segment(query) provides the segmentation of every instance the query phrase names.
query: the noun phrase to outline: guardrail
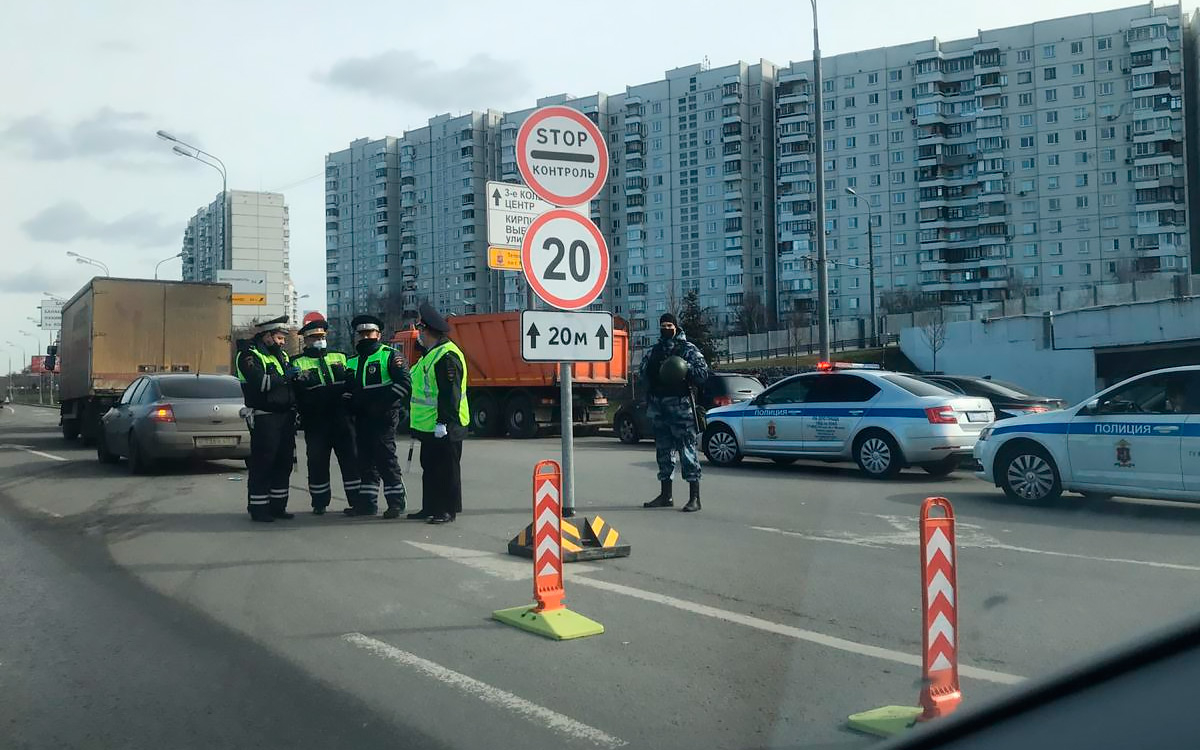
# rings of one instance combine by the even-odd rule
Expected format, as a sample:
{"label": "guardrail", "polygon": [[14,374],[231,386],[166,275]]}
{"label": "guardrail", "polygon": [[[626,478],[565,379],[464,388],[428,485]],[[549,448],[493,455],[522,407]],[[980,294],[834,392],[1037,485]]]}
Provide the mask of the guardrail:
{"label": "guardrail", "polygon": [[[815,355],[819,352],[819,342],[800,342],[784,346],[728,352],[721,358],[723,362],[735,362],[793,356]],[[887,334],[878,336],[878,346],[872,346],[869,341],[860,338],[844,339],[830,342],[830,353],[883,347],[899,344],[899,334]]]}

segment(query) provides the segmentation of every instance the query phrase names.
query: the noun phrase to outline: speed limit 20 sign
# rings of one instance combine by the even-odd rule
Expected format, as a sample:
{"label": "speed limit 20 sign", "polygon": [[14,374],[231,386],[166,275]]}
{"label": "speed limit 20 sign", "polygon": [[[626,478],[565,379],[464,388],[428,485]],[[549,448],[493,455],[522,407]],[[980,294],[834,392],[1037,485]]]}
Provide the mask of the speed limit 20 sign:
{"label": "speed limit 20 sign", "polygon": [[554,307],[565,310],[578,310],[591,304],[603,291],[609,271],[609,252],[602,234],[592,221],[569,209],[555,209],[540,215],[527,229],[521,251],[524,273],[531,287],[540,298]]}

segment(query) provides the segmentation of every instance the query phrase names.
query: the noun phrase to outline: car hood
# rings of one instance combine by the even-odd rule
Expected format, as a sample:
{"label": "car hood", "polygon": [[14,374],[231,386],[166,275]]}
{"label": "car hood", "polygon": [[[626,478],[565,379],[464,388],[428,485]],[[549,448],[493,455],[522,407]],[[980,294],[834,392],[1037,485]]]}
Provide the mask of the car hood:
{"label": "car hood", "polygon": [[1068,408],[1032,414],[1017,416],[993,423],[996,427],[1003,427],[1004,431],[1019,430],[1022,426],[1061,422],[1066,418],[1071,418],[1078,407],[1068,407]]}

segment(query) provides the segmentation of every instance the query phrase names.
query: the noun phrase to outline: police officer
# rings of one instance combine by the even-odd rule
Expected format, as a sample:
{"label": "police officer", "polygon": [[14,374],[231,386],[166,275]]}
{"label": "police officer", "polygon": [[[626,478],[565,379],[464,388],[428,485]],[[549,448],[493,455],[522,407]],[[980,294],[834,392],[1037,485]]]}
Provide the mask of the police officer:
{"label": "police officer", "polygon": [[323,318],[306,323],[299,331],[304,340],[304,351],[292,363],[301,371],[295,382],[301,426],[305,434],[308,480],[313,515],[323,515],[331,501],[330,460],[331,451],[336,454],[347,500],[352,504],[360,488],[359,471],[353,423],[349,413],[349,406],[342,397],[350,379],[346,355],[327,351],[328,324]]}
{"label": "police officer", "polygon": [[406,494],[395,450],[395,440],[401,406],[409,397],[411,384],[408,369],[400,352],[382,342],[383,323],[379,318],[368,315],[358,315],[350,323],[355,339],[356,356],[349,362],[353,369],[348,394],[354,419],[361,482],[358,496],[343,513],[352,516],[376,515],[379,483],[381,479],[387,508],[382,517],[396,519],[405,508]]}
{"label": "police officer", "polygon": [[289,320],[287,315],[257,324],[257,332],[251,340],[238,342],[236,369],[244,397],[245,407],[242,411],[250,427],[251,441],[251,455],[248,464],[248,511],[252,520],[258,522],[272,522],[276,519],[291,519],[294,515],[287,512],[289,478],[292,470],[295,447],[295,403],[291,380],[298,374],[284,349]]}
{"label": "police officer", "polygon": [[672,480],[675,465],[674,452],[679,453],[682,477],[689,483],[689,499],[682,512],[700,511],[700,483],[701,471],[697,456],[698,422],[692,389],[703,385],[709,375],[709,367],[699,349],[687,340],[674,315],[665,312],[660,318],[660,339],[642,359],[639,377],[648,389],[648,415],[652,420],[661,493],[643,506],[648,508],[673,507]]}
{"label": "police officer", "polygon": [[438,524],[453,522],[462,509],[460,462],[470,414],[466,393],[467,381],[466,359],[459,347],[447,337],[451,326],[429,303],[422,303],[419,309],[420,319],[418,326],[420,343],[425,352],[412,371],[412,393],[410,410],[411,430],[421,442],[420,462],[422,469],[422,510],[407,517],[416,519],[427,519],[427,523]]}

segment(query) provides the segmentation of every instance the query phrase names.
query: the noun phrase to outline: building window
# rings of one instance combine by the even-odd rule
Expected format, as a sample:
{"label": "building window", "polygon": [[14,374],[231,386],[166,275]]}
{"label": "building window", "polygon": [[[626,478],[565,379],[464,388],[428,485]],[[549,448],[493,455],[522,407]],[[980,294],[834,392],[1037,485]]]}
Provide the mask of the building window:
{"label": "building window", "polygon": [[878,73],[869,73],[867,80],[869,85],[873,85],[878,84],[879,78]]}
{"label": "building window", "polygon": [[1047,67],[1043,69],[1043,81],[1050,81],[1056,79],[1056,67]]}
{"label": "building window", "polygon": [[1063,243],[1059,242],[1048,243],[1049,251],[1048,255],[1055,256],[1061,256],[1063,253]]}
{"label": "building window", "polygon": [[1076,187],[1084,187],[1088,185],[1088,173],[1083,173],[1078,175],[1077,173],[1075,183]]}
{"label": "building window", "polygon": [[1045,45],[1043,48],[1042,55],[1044,59],[1051,59],[1055,58],[1055,45]]}
{"label": "building window", "polygon": [[1076,152],[1074,158],[1075,164],[1086,164],[1088,161],[1088,151],[1082,151]]}
{"label": "building window", "polygon": [[[903,90],[898,89],[889,92],[889,101],[894,102],[898,102],[903,101]],[[898,70],[893,72],[899,72]]]}
{"label": "building window", "polygon": [[868,125],[879,125],[879,116],[876,112],[868,115]]}
{"label": "building window", "polygon": [[1019,84],[1028,84],[1032,83],[1032,72],[1028,71],[1023,71],[1018,73],[1017,82]]}
{"label": "building window", "polygon": [[1057,102],[1057,89],[1050,88],[1052,89],[1044,89],[1044,101],[1048,103]]}
{"label": "building window", "polygon": [[1113,84],[1109,81],[1104,83],[1099,83],[1097,89],[1098,96],[1109,96],[1113,94]]}
{"label": "building window", "polygon": [[1089,201],[1088,196],[1076,196],[1076,205],[1077,209],[1082,209],[1088,207]]}
{"label": "building window", "polygon": [[1115,127],[1105,127],[1100,129],[1100,138],[1104,140],[1110,140],[1115,138]]}
{"label": "building window", "polygon": [[1024,136],[1019,139],[1020,148],[1033,148],[1035,144],[1033,136]]}
{"label": "building window", "polygon": [[1080,41],[1076,42],[1070,42],[1070,54],[1083,54],[1083,43]]}
{"label": "building window", "polygon": [[878,105],[880,100],[878,93],[873,93],[868,95],[868,101],[869,105]]}
{"label": "building window", "polygon": [[848,157],[846,160],[846,169],[855,169],[857,166],[857,157]]}
{"label": "building window", "polygon": [[1047,145],[1054,145],[1059,143],[1059,133],[1049,133],[1046,137],[1046,141]]}
{"label": "building window", "polygon": [[1096,47],[1098,51],[1108,50],[1112,48],[1112,41],[1110,37],[1103,37],[1097,39]]}
{"label": "building window", "polygon": [[852,116],[845,118],[845,128],[851,128],[855,127],[856,123],[856,118]]}
{"label": "building window", "polygon": [[1020,93],[1018,97],[1019,106],[1033,106],[1033,95],[1030,91],[1025,93]]}
{"label": "building window", "polygon": [[1047,178],[1047,189],[1058,189],[1060,186],[1059,176],[1051,176]]}
{"label": "building window", "polygon": [[889,71],[889,81],[894,82],[898,82],[902,80],[902,71],[898,69]]}
{"label": "building window", "polygon": [[1055,211],[1059,211],[1061,208],[1061,200],[1058,198],[1049,198],[1048,201],[1048,211],[1054,212]]}
{"label": "building window", "polygon": [[[1086,87],[1082,85],[1072,86],[1072,92],[1073,98],[1077,99],[1081,99],[1086,97]],[[1087,119],[1085,118],[1078,118],[1081,119]]]}
{"label": "building window", "polygon": [[904,139],[904,130],[895,130],[890,132],[889,138],[891,143],[902,143]]}
{"label": "building window", "polygon": [[1083,63],[1072,64],[1072,76],[1081,76],[1085,75],[1085,67]]}
{"label": "building window", "polygon": [[1026,49],[1022,50],[1018,50],[1017,55],[1017,63],[1023,63],[1030,62],[1031,58],[1031,51]]}
{"label": "building window", "polygon": [[851,96],[849,97],[845,97],[843,104],[845,109],[853,108],[856,106],[855,97]]}
{"label": "building window", "polygon": [[[1032,170],[1036,168],[1036,162],[1035,158],[1031,157],[1029,158],[1025,158],[1021,160],[1021,170]],[[1030,139],[1032,147],[1032,136]]]}

